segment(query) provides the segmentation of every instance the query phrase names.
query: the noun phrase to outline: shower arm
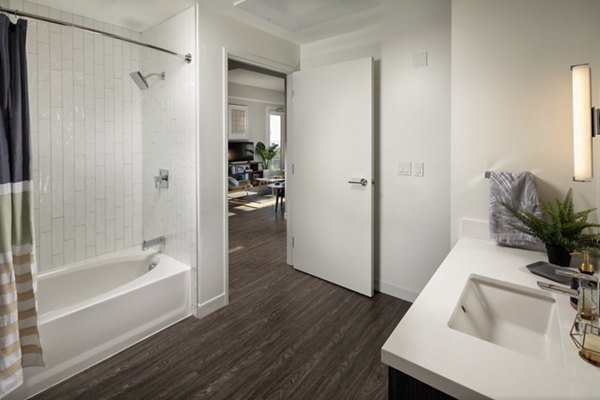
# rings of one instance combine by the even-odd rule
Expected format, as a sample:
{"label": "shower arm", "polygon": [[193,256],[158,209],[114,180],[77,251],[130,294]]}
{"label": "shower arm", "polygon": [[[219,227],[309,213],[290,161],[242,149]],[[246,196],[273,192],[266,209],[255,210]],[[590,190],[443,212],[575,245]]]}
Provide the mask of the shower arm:
{"label": "shower arm", "polygon": [[144,79],[146,79],[153,76],[158,76],[162,79],[160,80],[165,80],[166,76],[166,73],[164,72],[160,73],[151,73],[147,75],[143,75]]}

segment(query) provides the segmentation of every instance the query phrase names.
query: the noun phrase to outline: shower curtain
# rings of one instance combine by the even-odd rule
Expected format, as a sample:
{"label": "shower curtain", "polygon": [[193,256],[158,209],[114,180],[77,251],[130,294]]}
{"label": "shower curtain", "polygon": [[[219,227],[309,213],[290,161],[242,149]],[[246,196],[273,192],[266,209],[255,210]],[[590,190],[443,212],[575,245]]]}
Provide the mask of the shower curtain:
{"label": "shower curtain", "polygon": [[32,185],[30,165],[30,137],[26,53],[25,47],[27,26],[27,21],[20,19],[14,25],[6,15],[0,14],[0,398],[20,385],[23,381],[23,367],[32,366],[41,366],[45,364],[39,340],[37,321],[36,300],[36,267],[34,255],[32,209]]}

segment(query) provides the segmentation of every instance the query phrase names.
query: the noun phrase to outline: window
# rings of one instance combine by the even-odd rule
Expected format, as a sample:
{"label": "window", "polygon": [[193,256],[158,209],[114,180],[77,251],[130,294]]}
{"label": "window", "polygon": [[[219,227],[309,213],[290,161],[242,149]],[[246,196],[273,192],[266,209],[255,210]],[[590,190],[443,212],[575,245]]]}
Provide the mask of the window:
{"label": "window", "polygon": [[271,163],[271,169],[276,170],[284,170],[285,139],[283,134],[284,124],[284,114],[281,108],[273,108],[267,107],[267,128],[268,146],[275,144],[279,145],[277,154],[273,159]]}

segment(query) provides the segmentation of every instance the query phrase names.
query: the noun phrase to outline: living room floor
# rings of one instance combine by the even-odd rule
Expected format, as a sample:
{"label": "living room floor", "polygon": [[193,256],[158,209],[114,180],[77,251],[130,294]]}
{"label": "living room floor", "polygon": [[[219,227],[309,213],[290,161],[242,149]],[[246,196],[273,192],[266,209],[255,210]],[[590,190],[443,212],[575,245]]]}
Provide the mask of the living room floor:
{"label": "living room floor", "polygon": [[387,368],[380,360],[380,348],[411,305],[407,302],[379,293],[369,298],[295,270],[285,263],[286,222],[281,211],[275,212],[273,200],[254,198],[259,201],[238,205],[230,204],[230,305],[200,320],[190,317],[38,395],[35,399],[315,399],[387,399]]}

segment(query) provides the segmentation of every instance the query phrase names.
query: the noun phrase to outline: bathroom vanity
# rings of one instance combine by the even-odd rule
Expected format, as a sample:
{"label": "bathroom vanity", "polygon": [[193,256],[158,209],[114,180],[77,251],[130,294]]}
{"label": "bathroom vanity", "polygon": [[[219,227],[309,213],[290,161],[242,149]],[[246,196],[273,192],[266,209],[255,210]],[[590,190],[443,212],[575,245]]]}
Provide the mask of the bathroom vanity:
{"label": "bathroom vanity", "polygon": [[463,237],[456,244],[382,348],[382,361],[390,367],[390,398],[448,399],[501,398],[533,399],[548,398],[573,399],[600,398],[600,369],[582,360],[569,334],[576,314],[569,304],[569,297],[544,291],[538,288],[537,281],[551,282],[529,272],[525,265],[547,258],[544,253],[497,246],[494,242]]}

